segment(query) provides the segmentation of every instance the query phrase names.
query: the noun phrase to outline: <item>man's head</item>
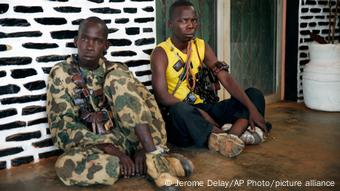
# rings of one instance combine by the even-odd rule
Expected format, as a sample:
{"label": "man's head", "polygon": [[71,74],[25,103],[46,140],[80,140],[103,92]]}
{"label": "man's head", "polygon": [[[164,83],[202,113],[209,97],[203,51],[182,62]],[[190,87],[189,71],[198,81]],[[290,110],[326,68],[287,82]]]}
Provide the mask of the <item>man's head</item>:
{"label": "man's head", "polygon": [[173,37],[176,38],[181,41],[187,41],[193,38],[198,27],[197,17],[196,12],[192,3],[188,1],[186,1],[180,0],[175,2],[170,6],[169,13],[169,18],[168,25],[172,32]]}
{"label": "man's head", "polygon": [[79,26],[78,32],[78,36],[74,40],[75,45],[78,49],[79,61],[84,64],[91,64],[89,63],[97,64],[99,59],[103,57],[104,53],[109,46],[108,39],[107,41],[108,33],[108,29],[104,21],[97,17],[89,17],[81,22]]}
{"label": "man's head", "polygon": [[176,1],[170,6],[169,11],[169,18],[170,20],[174,19],[175,12],[177,8],[182,7],[194,7],[192,3],[188,1],[183,0],[180,0]]}

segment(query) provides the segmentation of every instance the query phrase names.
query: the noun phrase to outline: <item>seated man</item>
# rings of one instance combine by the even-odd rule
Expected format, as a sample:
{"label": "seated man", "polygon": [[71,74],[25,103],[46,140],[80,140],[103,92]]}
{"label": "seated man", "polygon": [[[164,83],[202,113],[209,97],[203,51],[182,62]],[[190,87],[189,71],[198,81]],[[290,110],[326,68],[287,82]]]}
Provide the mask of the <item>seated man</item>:
{"label": "seated man", "polygon": [[104,53],[109,46],[108,39],[108,29],[104,21],[96,17],[90,17],[81,22],[78,34],[74,42],[78,50],[78,55],[73,55],[64,62],[57,64],[52,68],[48,80],[47,107],[49,125],[53,141],[58,148],[65,151],[57,160],[55,166],[58,177],[67,185],[82,185],[101,184],[112,185],[121,176],[128,177],[136,175],[142,175],[146,173],[154,179],[156,185],[164,190],[171,189],[176,190],[177,176],[188,176],[192,173],[193,165],[188,159],[178,154],[167,154],[165,125],[153,95],[136,79],[126,66],[116,63],[111,63],[104,59]]}
{"label": "seated man", "polygon": [[[177,1],[171,5],[169,12],[169,17],[168,25],[173,34],[165,41],[159,44],[154,50],[151,56],[152,79],[152,83],[156,99],[160,105],[166,108],[166,118],[168,138],[170,142],[178,146],[186,146],[195,145],[201,147],[208,143],[209,148],[229,157],[234,157],[242,152],[245,143],[259,143],[258,138],[264,138],[260,136],[267,132],[267,127],[264,119],[265,105],[264,95],[258,90],[254,88],[249,88],[244,93],[227,71],[227,65],[218,61],[212,49],[201,39],[195,37],[195,33],[198,26],[197,18],[195,10],[192,4],[187,1]],[[204,64],[211,69],[225,89],[232,95],[231,99],[225,100],[212,104],[206,104],[196,90],[197,82],[197,73],[202,69]],[[249,126],[258,133],[248,132],[244,133]],[[228,123],[232,123],[232,127],[226,129],[221,127]]]}

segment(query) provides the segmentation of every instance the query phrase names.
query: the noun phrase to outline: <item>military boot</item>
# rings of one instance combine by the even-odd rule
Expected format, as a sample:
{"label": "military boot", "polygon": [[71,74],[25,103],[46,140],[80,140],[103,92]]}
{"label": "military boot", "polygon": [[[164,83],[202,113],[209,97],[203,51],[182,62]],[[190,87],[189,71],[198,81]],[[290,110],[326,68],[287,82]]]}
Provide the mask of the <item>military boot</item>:
{"label": "military boot", "polygon": [[245,146],[243,141],[238,137],[236,135],[224,133],[218,133],[220,134],[215,133],[211,133],[208,144],[209,149],[218,152],[223,155],[231,158],[236,156],[240,154],[243,150]]}
{"label": "military boot", "polygon": [[187,158],[180,154],[176,153],[168,153],[170,154],[165,154],[164,156],[169,163],[170,169],[171,174],[176,176],[183,177],[189,177],[193,173],[194,167],[192,162]]}
{"label": "military boot", "polygon": [[149,176],[153,179],[157,187],[162,190],[166,191],[170,191],[174,190],[178,191],[180,189],[175,185],[179,182],[176,176],[172,175],[170,168],[170,164],[168,160],[164,157],[163,153],[164,153],[163,149],[159,148],[158,149],[152,152],[148,153],[146,153],[146,158],[147,172]]}

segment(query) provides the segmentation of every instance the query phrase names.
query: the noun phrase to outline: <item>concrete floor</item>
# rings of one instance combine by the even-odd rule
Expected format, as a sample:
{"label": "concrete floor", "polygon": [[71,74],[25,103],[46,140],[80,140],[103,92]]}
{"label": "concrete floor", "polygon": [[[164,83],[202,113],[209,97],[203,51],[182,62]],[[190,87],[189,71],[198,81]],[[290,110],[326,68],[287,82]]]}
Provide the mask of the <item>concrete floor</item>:
{"label": "concrete floor", "polygon": [[[232,183],[231,190],[329,190],[340,190],[340,113],[332,113],[309,110],[301,104],[291,103],[276,103],[267,106],[267,120],[273,124],[273,129],[267,142],[257,146],[248,146],[242,154],[235,159],[228,159],[206,149],[189,148],[183,149],[175,148],[176,152],[182,153],[192,160],[196,168],[193,176],[182,180],[187,184],[196,184],[196,186],[183,186],[181,190],[226,190],[224,183]],[[35,164],[25,165],[7,170],[0,171],[0,190],[21,191],[38,191],[42,190],[55,191],[63,190],[74,191],[82,191],[135,190],[154,190],[153,185],[143,178],[120,179],[114,186],[66,187],[59,181],[54,172],[53,165],[56,158],[50,158]],[[324,183],[330,186],[317,186]],[[280,183],[282,187],[274,187]],[[305,184],[311,184],[308,188]]]}

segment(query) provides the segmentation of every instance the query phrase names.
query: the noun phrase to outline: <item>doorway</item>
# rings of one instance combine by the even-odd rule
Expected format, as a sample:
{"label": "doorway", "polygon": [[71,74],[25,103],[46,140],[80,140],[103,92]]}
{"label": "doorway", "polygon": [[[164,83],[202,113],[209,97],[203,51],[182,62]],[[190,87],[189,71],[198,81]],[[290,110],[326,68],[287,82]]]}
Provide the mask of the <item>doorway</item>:
{"label": "doorway", "polygon": [[276,66],[275,62],[276,54],[276,44],[275,40],[276,28],[276,3],[272,0],[258,0],[254,1],[244,0],[231,0],[231,49],[231,72],[236,81],[244,88],[253,87],[260,89],[265,95],[269,95],[275,93],[276,75]]}

